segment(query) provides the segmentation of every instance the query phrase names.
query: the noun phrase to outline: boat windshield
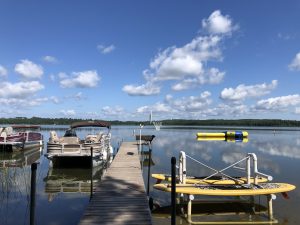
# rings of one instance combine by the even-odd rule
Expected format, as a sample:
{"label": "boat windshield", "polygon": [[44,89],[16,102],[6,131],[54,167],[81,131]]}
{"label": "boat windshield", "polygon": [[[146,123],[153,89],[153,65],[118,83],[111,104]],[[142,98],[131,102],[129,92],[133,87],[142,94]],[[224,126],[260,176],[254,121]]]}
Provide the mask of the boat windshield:
{"label": "boat windshield", "polygon": [[69,129],[65,132],[64,137],[77,137],[77,135],[75,131],[76,130],[70,129]]}

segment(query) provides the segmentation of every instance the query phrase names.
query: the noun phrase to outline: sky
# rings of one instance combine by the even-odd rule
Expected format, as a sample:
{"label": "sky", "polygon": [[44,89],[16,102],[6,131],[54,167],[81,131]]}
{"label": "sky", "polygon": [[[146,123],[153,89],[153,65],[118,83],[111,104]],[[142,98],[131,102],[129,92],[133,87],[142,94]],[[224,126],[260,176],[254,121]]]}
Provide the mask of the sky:
{"label": "sky", "polygon": [[119,1],[113,0],[35,1],[0,0],[0,117],[29,117],[102,119],[107,120],[147,120],[151,111],[154,120],[171,119],[285,119],[300,120],[300,1],[276,1],[272,0],[258,1],[233,1],[199,0],[174,1],[154,0],[150,1],[130,0]]}

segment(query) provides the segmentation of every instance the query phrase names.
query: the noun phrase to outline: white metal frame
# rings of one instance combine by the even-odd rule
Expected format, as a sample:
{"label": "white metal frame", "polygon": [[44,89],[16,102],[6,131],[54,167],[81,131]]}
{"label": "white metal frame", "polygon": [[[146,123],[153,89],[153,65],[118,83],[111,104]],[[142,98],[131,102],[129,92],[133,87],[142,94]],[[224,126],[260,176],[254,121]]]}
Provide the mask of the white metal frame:
{"label": "white metal frame", "polygon": [[[178,166],[179,182],[181,184],[186,184],[186,178],[187,174],[186,165],[186,159],[189,158],[205,167],[210,169],[214,171],[214,173],[204,178],[203,180],[206,180],[214,176],[219,174],[233,180],[238,181],[238,179],[230,176],[224,173],[224,171],[230,168],[240,169],[238,170],[246,171],[247,177],[247,184],[240,184],[247,187],[251,186],[251,161],[252,159],[253,166],[254,180],[254,184],[258,186],[258,176],[265,177],[270,181],[274,178],[272,176],[259,172],[257,162],[257,157],[255,153],[248,153],[246,157],[232,164],[231,165],[220,170],[211,167],[199,161],[188,155],[184,151],[180,151],[179,156],[179,168]],[[268,215],[269,221],[240,221],[236,222],[232,221],[213,222],[194,222],[191,220],[192,208],[192,202],[194,199],[194,195],[187,195],[188,199],[187,212],[187,219],[189,223],[194,224],[224,224],[228,223],[233,224],[258,224],[275,223],[279,222],[273,217],[273,207],[272,200],[276,200],[276,196],[273,194],[269,194],[271,195],[266,195],[268,204]],[[246,160],[246,168],[237,167],[236,165]]]}

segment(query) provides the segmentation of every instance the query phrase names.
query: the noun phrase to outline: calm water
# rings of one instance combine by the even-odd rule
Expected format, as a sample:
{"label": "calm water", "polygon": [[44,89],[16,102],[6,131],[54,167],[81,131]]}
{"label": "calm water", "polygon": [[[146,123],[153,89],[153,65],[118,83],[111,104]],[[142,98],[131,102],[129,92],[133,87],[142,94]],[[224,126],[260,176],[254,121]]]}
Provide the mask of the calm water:
{"label": "calm water", "polygon": [[[77,224],[89,201],[91,178],[94,182],[101,182],[101,178],[104,168],[94,168],[93,171],[84,168],[74,169],[49,169],[49,162],[44,156],[47,148],[43,148],[41,154],[39,150],[18,154],[0,154],[0,225],[15,224],[29,224],[30,209],[29,205],[30,195],[30,164],[35,161],[39,161],[37,175],[35,218],[36,224],[41,225],[45,224],[54,225]],[[142,134],[152,134],[157,135],[153,142],[153,164],[150,173],[170,173],[170,160],[172,156],[178,157],[180,151],[185,151],[186,154],[211,166],[221,169],[242,158],[250,152],[258,156],[258,167],[261,172],[274,176],[274,182],[287,182],[300,187],[300,180],[299,176],[300,170],[300,131],[276,130],[261,130],[249,129],[249,142],[201,141],[196,140],[196,134],[200,129],[173,128],[156,131],[151,127],[144,127]],[[288,194],[291,199],[285,200],[280,194],[273,203],[274,217],[282,224],[299,224],[300,188]],[[133,141],[133,129],[136,129],[136,135],[139,131],[137,127],[112,127],[112,142],[115,150],[121,141]],[[170,205],[170,194],[151,189],[156,180],[150,178],[150,194],[156,203],[163,207]],[[210,171],[193,162],[188,160],[187,173],[195,176],[207,175]],[[169,224],[168,214],[154,213],[153,218],[154,224]],[[84,136],[92,131],[83,129],[77,132],[78,136]],[[49,136],[49,130],[41,129],[46,143]],[[217,220],[221,218],[216,216],[209,217],[205,216],[200,220]],[[239,216],[233,219],[242,219],[249,218],[250,214]],[[259,205],[265,205],[265,198],[257,199]],[[144,167],[144,173],[145,183],[147,183],[147,167]],[[47,128],[56,129],[59,136],[65,131],[52,127]],[[178,224],[188,224],[178,217]]]}

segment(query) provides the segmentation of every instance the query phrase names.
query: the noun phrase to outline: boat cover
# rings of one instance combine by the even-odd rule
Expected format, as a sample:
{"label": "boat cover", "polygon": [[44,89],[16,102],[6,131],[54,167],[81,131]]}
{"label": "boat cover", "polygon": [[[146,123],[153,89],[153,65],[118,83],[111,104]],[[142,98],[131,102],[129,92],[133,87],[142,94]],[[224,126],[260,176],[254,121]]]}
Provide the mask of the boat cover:
{"label": "boat cover", "polygon": [[79,121],[81,122],[76,122],[71,124],[71,128],[86,127],[107,127],[109,129],[111,128],[111,124],[109,122],[103,121]]}

